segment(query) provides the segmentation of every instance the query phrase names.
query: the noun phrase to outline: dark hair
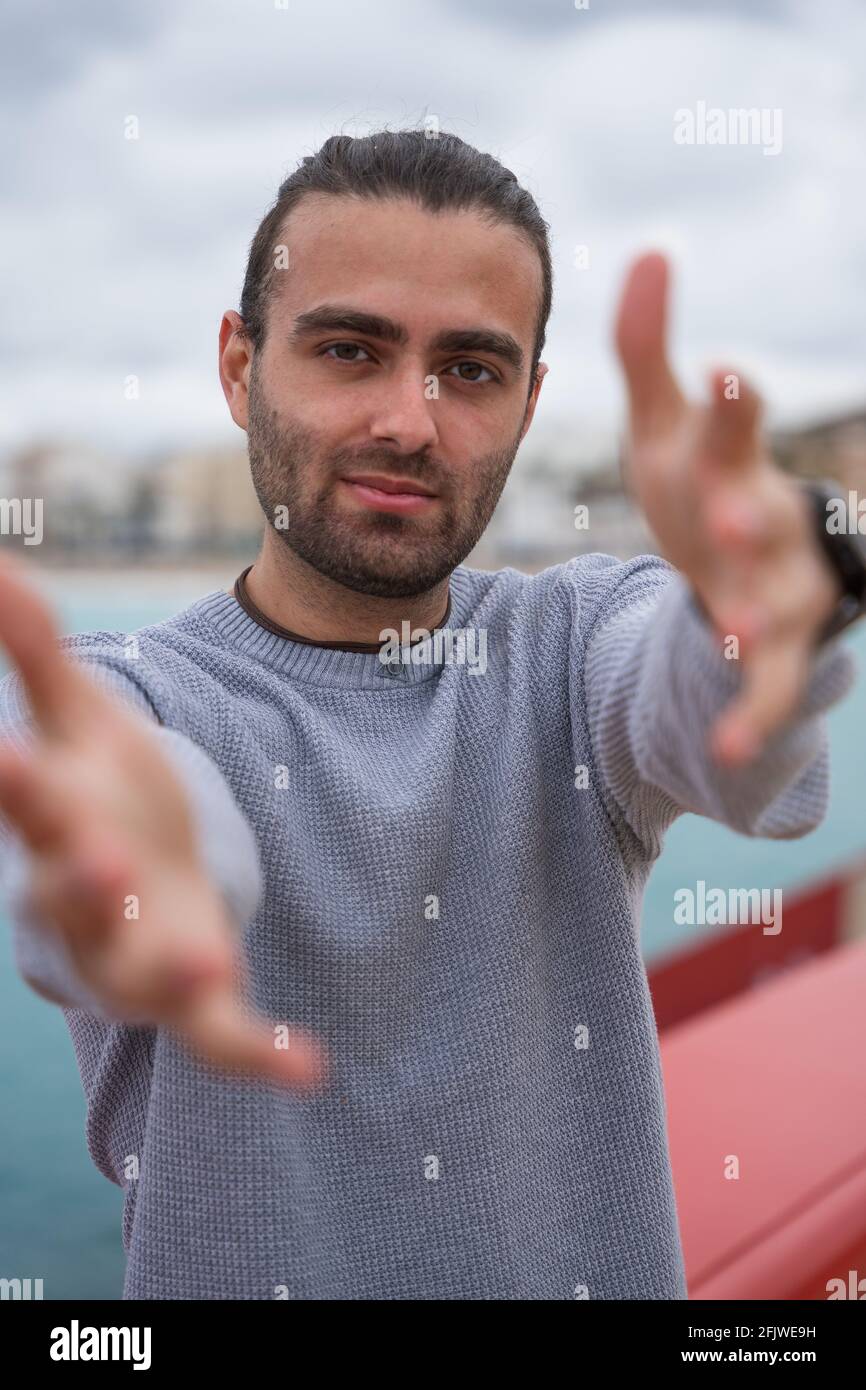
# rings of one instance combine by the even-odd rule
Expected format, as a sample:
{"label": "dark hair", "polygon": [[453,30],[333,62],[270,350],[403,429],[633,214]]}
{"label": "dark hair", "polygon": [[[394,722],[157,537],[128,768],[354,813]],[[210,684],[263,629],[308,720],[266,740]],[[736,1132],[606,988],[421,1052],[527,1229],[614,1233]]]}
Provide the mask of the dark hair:
{"label": "dark hair", "polygon": [[547,227],[531,194],[521,187],[514,174],[495,159],[449,133],[411,129],[392,132],[383,130],[360,138],[337,134],[327,139],[318,152],[303,159],[297,169],[283,181],[273,204],[259,225],[251,244],[239,309],[248,336],[256,349],[264,343],[274,269],[274,253],[285,219],[307,192],[368,198],[407,197],[429,210],[478,208],[486,211],[492,223],[508,223],[520,231],[538,251],[542,272],[542,293],[538,310],[530,380],[531,391],[543,347],[552,299],[552,266]]}

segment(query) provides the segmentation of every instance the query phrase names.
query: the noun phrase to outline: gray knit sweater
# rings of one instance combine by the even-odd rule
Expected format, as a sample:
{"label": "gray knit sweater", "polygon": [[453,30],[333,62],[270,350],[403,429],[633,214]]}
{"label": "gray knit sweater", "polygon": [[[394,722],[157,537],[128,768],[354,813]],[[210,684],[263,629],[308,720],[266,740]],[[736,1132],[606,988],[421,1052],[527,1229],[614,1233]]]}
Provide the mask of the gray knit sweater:
{"label": "gray knit sweater", "polygon": [[[216,1069],[192,1056],[173,1032],[108,1019],[23,900],[26,864],[15,837],[5,835],[4,880],[21,974],[63,999],[87,1099],[87,1143],[98,1170],[125,1189],[126,1299],[678,1299],[687,1295],[671,1178],[657,1040],[639,938],[642,891],[667,827],[683,809],[713,817],[749,836],[800,837],[822,820],[829,791],[825,709],[849,689],[854,671],[849,649],[837,641],[819,653],[797,719],[772,740],[757,766],[725,774],[708,760],[705,733],[741,678],[693,606],[686,582],[662,560],[646,555],[624,564],[596,553],[538,573],[454,571],[449,628],[469,635],[465,647],[421,648],[427,664],[303,645],[265,630],[225,591],[212,592],[169,621],[128,634],[96,631],[63,642],[154,720],[154,734],[178,768],[194,805],[206,860],[232,907],[250,969],[251,1001],[272,1021],[304,1024],[329,1045],[333,1081],[314,1098]],[[17,676],[0,685],[1,732],[29,738]]]}

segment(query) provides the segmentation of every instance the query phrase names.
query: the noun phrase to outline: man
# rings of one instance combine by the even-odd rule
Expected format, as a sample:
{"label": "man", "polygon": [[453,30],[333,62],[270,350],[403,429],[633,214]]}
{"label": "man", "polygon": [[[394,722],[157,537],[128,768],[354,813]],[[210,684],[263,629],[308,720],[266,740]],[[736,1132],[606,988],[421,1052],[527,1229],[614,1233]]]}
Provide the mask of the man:
{"label": "man", "polygon": [[636,262],[623,293],[616,338],[630,393],[629,468],[635,491],[668,559],[589,555],[534,575],[469,570],[462,563],[485,529],[538,401],[552,285],[546,223],[509,171],[453,136],[385,132],[359,140],[334,136],[287,179],[252,243],[240,313],[222,318],[219,374],[233,420],[247,432],[252,475],[266,520],[260,556],[235,585],[136,635],[92,633],[58,642],[50,614],[11,565],[2,574],[0,634],[18,670],[4,685],[0,806],[11,826],[6,873],[21,973],[66,1010],[88,1099],[87,1143],[99,1170],[125,1188],[126,1297],[181,1299],[672,1299],[686,1294],[671,1180],[655,1027],[638,940],[642,889],[672,819],[690,809],[753,836],[799,837],[820,823],[828,798],[825,710],[850,687],[851,657],[824,636],[842,589],[816,538],[805,495],[770,463],[760,441],[757,397],[733,372],[717,372],[707,408],[687,405],[664,357],[666,266],[657,255]]}

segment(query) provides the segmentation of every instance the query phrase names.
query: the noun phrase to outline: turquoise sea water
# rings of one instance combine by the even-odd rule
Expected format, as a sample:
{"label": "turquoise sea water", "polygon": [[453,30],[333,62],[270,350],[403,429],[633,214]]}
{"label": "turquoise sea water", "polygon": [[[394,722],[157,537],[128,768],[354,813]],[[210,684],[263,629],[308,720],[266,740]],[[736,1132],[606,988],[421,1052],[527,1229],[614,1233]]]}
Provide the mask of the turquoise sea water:
{"label": "turquoise sea water", "polygon": [[[0,1277],[43,1278],[45,1298],[118,1298],[122,1288],[123,1254],[120,1239],[121,1192],[93,1168],[84,1140],[84,1105],[72,1046],[61,1011],[41,1000],[21,982],[13,967],[8,931],[0,921],[0,1111],[4,1120],[0,1151]],[[862,683],[829,717],[833,756],[831,809],[823,826],[805,839],[785,843],[747,839],[694,816],[683,816],[671,829],[646,891],[643,924],[644,948],[649,960],[677,946],[696,941],[702,927],[675,927],[672,918],[673,889],[702,879],[713,886],[800,887],[866,855],[866,821],[861,804],[866,778],[866,684]],[[230,584],[234,570],[204,582],[191,576],[169,582],[164,578],[107,579],[103,585],[47,577],[40,583],[56,604],[67,632],[106,628],[128,632],[176,612],[205,591]],[[848,637],[866,674],[866,627]]]}

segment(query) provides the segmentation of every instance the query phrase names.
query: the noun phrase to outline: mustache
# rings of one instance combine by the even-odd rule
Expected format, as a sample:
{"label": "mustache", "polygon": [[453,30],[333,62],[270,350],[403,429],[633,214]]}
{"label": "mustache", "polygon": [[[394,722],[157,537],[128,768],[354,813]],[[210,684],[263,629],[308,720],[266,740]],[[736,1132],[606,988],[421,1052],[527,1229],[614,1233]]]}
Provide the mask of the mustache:
{"label": "mustache", "polygon": [[346,472],[359,473],[378,473],[386,477],[401,478],[416,482],[438,492],[445,492],[446,475],[438,466],[428,459],[409,456],[397,456],[374,451],[355,454],[342,453],[333,457],[335,479]]}
{"label": "mustache", "polygon": [[251,390],[247,433],[250,456],[261,456],[261,465],[281,474],[290,473],[299,484],[302,477],[321,473],[330,475],[330,481],[336,481],[346,473],[376,472],[391,478],[403,478],[416,482],[443,497],[452,496],[448,470],[424,452],[402,455],[375,445],[362,450],[322,448],[314,433],[291,423],[281,421],[275,409],[260,399],[259,392]]}

